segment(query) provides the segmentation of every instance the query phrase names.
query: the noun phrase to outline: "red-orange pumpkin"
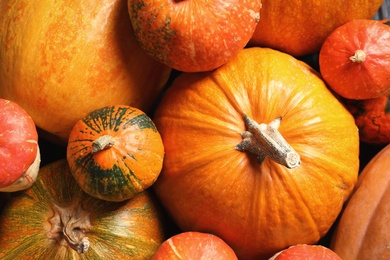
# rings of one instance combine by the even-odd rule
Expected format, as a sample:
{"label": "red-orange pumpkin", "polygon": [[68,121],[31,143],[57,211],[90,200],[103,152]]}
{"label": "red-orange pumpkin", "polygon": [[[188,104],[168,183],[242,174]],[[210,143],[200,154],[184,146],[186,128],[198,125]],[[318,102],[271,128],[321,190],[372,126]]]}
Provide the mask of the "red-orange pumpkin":
{"label": "red-orange pumpkin", "polygon": [[31,188],[18,193],[9,198],[0,215],[0,259],[4,260],[27,259],[85,260],[98,259],[118,259],[149,260],[163,241],[167,238],[166,222],[160,206],[151,192],[147,191],[139,194],[131,200],[120,202],[109,202],[94,198],[83,192],[70,173],[66,160],[62,159],[51,163],[41,168],[36,182]]}
{"label": "red-orange pumpkin", "polygon": [[0,98],[0,192],[12,192],[27,189],[34,183],[37,177],[39,169],[41,157],[38,142],[38,134],[34,123],[29,114],[16,103],[11,101]]}
{"label": "red-orange pumpkin", "polygon": [[121,201],[129,199],[148,188],[154,183],[161,171],[164,155],[164,149],[161,137],[152,120],[142,111],[134,107],[122,105],[117,105],[99,108],[89,113],[75,124],[70,135],[67,148],[67,159],[73,176],[85,192],[94,197],[110,201]]}
{"label": "red-orange pumpkin", "polygon": [[141,48],[136,41],[127,12],[127,0],[94,1],[64,0],[49,1],[41,0],[0,0],[0,97],[15,101],[30,114],[37,126],[41,129],[39,136],[53,139],[65,145],[74,124],[89,112],[105,105],[124,104],[131,105],[147,112],[152,108],[167,80],[171,69],[152,59]]}
{"label": "red-orange pumpkin", "polygon": [[336,28],[349,21],[356,19],[371,19],[375,14],[382,4],[383,0],[347,0],[343,1],[325,0],[292,0],[288,1],[280,0],[262,0],[263,6],[261,13],[261,18],[250,41],[251,46],[263,46],[277,49],[295,56],[301,56],[319,51],[323,42],[330,33]]}
{"label": "red-orange pumpkin", "polygon": [[294,245],[290,247],[279,252],[268,260],[342,260],[342,258],[335,253],[335,252],[328,248],[324,246],[320,245],[316,245],[298,244],[299,245]]}
{"label": "red-orange pumpkin", "polygon": [[390,176],[390,145],[387,145],[377,154],[371,160],[365,167],[361,173],[354,192],[347,204],[340,218],[332,238],[331,249],[333,250],[344,259],[381,259],[385,260],[390,259],[389,241],[390,241]]}
{"label": "red-orange pumpkin", "polygon": [[237,257],[234,252],[233,249],[220,238],[212,234],[197,232],[193,232],[189,231],[180,233],[173,236],[163,242],[156,251],[151,260],[176,260],[191,259],[198,260],[196,259],[225,260],[237,260]]}
{"label": "red-orange pumpkin", "polygon": [[387,25],[380,21],[364,19],[359,19],[348,22],[337,28],[327,37],[322,46],[319,55],[319,63],[321,74],[324,79],[332,90],[344,97],[350,99],[366,99],[378,97],[390,91],[390,26]]}
{"label": "red-orange pumpkin", "polygon": [[287,54],[270,49],[246,48],[225,65],[212,72],[200,73],[182,73],[167,91],[155,113],[154,121],[162,137],[166,153],[162,172],[153,187],[160,200],[180,228],[185,231],[209,232],[220,237],[234,249],[239,259],[264,259],[291,245],[302,243],[315,243],[329,230],[340,212],[357,179],[359,164],[359,145],[358,132],[352,116],[331,93],[319,76],[310,67]]}
{"label": "red-orange pumpkin", "polygon": [[192,72],[212,70],[224,64],[245,47],[252,35],[260,18],[261,0],[221,0],[199,1],[128,0],[128,10],[137,39],[145,51],[157,60],[180,71]]}

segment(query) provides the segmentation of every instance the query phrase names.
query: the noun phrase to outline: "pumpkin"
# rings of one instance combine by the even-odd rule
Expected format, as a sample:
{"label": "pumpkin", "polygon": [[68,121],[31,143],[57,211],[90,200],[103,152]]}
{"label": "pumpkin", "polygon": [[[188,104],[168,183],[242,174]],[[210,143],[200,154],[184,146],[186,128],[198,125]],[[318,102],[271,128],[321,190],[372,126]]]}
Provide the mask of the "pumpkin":
{"label": "pumpkin", "polygon": [[41,157],[38,142],[38,134],[34,122],[28,113],[16,103],[9,100],[1,99],[0,97],[0,123],[1,127],[0,134],[0,192],[12,192],[27,189],[34,183],[37,177],[39,169]]}
{"label": "pumpkin", "polygon": [[139,109],[124,105],[115,105],[99,108],[89,113],[75,124],[69,137],[66,155],[72,174],[83,190],[90,195],[97,198],[110,201],[120,201],[129,199],[148,188],[154,183],[161,171],[164,154],[164,149],[161,137],[151,118]]}
{"label": "pumpkin", "polygon": [[6,0],[0,2],[0,55],[1,59],[0,74],[0,97],[16,102],[30,114],[38,128],[41,137],[65,146],[73,125],[87,113],[102,106],[118,104],[128,104],[148,112],[154,108],[154,104],[168,79],[171,69],[149,57],[137,43],[128,17],[126,0],[95,1],[61,0],[48,2],[44,0],[33,1],[25,0]]}
{"label": "pumpkin", "polygon": [[390,227],[389,221],[390,213],[390,145],[386,145],[380,152],[376,154],[364,168],[360,175],[355,190],[340,217],[332,237],[330,248],[344,259],[390,259],[390,252],[389,247],[390,235],[389,231]]}
{"label": "pumpkin", "polygon": [[322,260],[342,260],[342,258],[335,253],[335,252],[328,248],[322,245],[315,245],[300,244],[291,246],[290,247],[279,252],[268,260],[294,260],[305,259]]}
{"label": "pumpkin", "polygon": [[146,52],[157,60],[177,70],[189,72],[213,70],[225,63],[245,47],[252,35],[260,18],[261,0],[229,1],[214,0],[210,1],[169,1],[155,0],[151,1],[137,0],[128,0],[128,10],[137,40]]}
{"label": "pumpkin", "polygon": [[331,89],[344,98],[355,99],[368,99],[378,97],[390,91],[390,26],[379,21],[363,19],[351,21],[337,28],[327,37],[322,46],[319,55],[319,62],[321,74],[324,79]]}
{"label": "pumpkin", "polygon": [[230,260],[237,260],[237,257],[231,247],[218,237],[212,234],[187,231],[189,232],[182,232],[171,237],[163,242],[159,247],[151,259],[152,260],[169,260],[196,259]]}
{"label": "pumpkin", "polygon": [[359,129],[359,135],[361,141],[369,144],[386,145],[390,143],[390,93],[386,94],[376,98],[363,100],[351,100],[347,99],[343,100],[343,102],[347,108],[355,118],[355,122]]}
{"label": "pumpkin", "polygon": [[287,53],[297,57],[313,53],[319,51],[327,36],[336,28],[349,21],[356,19],[371,19],[380,7],[384,0],[348,0],[344,1],[322,0],[311,0],[307,1],[297,0],[288,1],[278,0],[262,0],[263,6],[261,13],[261,18],[252,37],[249,42],[250,46],[257,46],[270,47]]}
{"label": "pumpkin", "polygon": [[4,260],[19,259],[135,259],[150,259],[158,247],[166,238],[164,227],[164,216],[159,205],[150,191],[146,191],[129,200],[121,202],[108,202],[91,197],[82,191],[72,176],[65,158],[42,167],[36,182],[31,188],[16,194],[9,199],[0,215],[0,258]]}
{"label": "pumpkin", "polygon": [[260,259],[268,257],[289,246],[301,243],[314,244],[327,232],[339,214],[357,179],[359,164],[359,142],[357,128],[351,115],[328,89],[317,73],[311,67],[287,54],[272,49],[252,47],[244,49],[228,63],[213,71],[200,73],[181,73],[168,89],[156,109],[153,119],[162,137],[165,149],[163,169],[153,187],[162,204],[183,231],[195,231],[212,233],[226,241],[235,251],[239,259]]}

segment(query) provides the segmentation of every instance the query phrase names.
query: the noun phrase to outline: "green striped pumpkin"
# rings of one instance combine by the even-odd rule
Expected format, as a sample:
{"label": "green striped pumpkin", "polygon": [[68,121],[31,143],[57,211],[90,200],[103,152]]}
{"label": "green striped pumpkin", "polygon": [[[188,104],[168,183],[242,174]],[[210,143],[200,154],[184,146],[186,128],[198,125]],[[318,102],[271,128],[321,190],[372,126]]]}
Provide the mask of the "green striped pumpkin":
{"label": "green striped pumpkin", "polygon": [[91,196],[108,201],[122,201],[133,197],[152,185],[156,180],[162,168],[164,153],[164,148],[161,137],[152,120],[142,111],[133,107],[122,105],[115,105],[100,108],[91,112],[76,123],[70,134],[67,149],[67,158],[71,172],[82,189]]}
{"label": "green striped pumpkin", "polygon": [[132,199],[121,202],[110,202],[94,198],[83,192],[70,173],[66,160],[62,159],[51,163],[41,168],[38,179],[30,189],[16,193],[9,199],[0,215],[0,259],[4,260],[25,259],[70,259],[150,259],[159,246],[168,236],[164,229],[165,224],[161,209],[155,199],[149,191],[141,193]]}

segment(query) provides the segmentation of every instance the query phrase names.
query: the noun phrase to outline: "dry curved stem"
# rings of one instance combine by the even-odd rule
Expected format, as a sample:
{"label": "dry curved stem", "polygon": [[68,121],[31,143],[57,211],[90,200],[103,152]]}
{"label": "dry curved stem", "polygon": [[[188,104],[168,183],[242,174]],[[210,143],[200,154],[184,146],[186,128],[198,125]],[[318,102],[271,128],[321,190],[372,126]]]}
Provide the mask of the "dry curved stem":
{"label": "dry curved stem", "polygon": [[360,64],[364,62],[366,58],[366,53],[362,50],[356,50],[353,56],[350,57],[350,59],[352,62]]}
{"label": "dry curved stem", "polygon": [[300,156],[288,143],[283,137],[278,130],[282,119],[282,117],[277,118],[268,124],[263,123],[259,124],[244,114],[244,119],[247,130],[241,133],[243,139],[236,147],[237,150],[255,155],[259,163],[262,163],[267,156],[274,161],[288,168],[294,168],[300,165]]}
{"label": "dry curved stem", "polygon": [[47,233],[47,237],[55,239],[59,242],[63,243],[67,243],[69,246],[80,254],[85,253],[89,248],[90,244],[87,236],[86,235],[92,228],[90,221],[90,217],[88,212],[81,207],[78,203],[77,203],[72,206],[66,208],[58,206],[54,204],[52,208],[54,212],[54,214],[49,220],[51,227],[50,231]]}
{"label": "dry curved stem", "polygon": [[103,150],[111,148],[115,143],[115,139],[112,136],[108,135],[103,135],[96,139],[92,144],[92,148],[91,152],[94,153],[96,153]]}

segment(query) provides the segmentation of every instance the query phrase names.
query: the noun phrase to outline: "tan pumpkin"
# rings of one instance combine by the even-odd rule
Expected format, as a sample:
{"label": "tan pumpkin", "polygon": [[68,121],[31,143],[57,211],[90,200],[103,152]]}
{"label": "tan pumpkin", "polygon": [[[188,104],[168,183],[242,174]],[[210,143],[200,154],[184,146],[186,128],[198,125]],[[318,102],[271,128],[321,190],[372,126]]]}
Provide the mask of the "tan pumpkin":
{"label": "tan pumpkin", "polygon": [[220,237],[234,249],[239,259],[261,259],[271,256],[280,250],[292,245],[302,243],[315,243],[326,234],[336,219],[357,180],[359,165],[359,141],[357,128],[351,115],[332,94],[316,72],[308,66],[289,55],[275,50],[263,48],[246,48],[228,63],[214,71],[203,73],[182,73],[167,91],[155,112],[154,121],[162,137],[165,149],[163,170],[153,187],[161,202],[181,229],[185,230],[209,232]]}
{"label": "tan pumpkin", "polygon": [[127,0],[92,1],[62,0],[55,1],[5,0],[0,2],[0,55],[1,59],[0,72],[0,97],[14,101],[27,111],[41,130],[39,136],[53,139],[65,145],[71,129],[75,123],[87,113],[104,105],[123,104],[132,105],[146,112],[150,111],[166,82],[172,69],[157,62],[144,53],[135,38],[127,11]]}
{"label": "tan pumpkin", "polygon": [[390,239],[390,174],[390,145],[386,145],[378,154],[376,154],[364,168],[360,175],[354,192],[347,204],[340,218],[332,238],[331,249],[333,250],[345,260],[352,259],[368,259],[385,260],[390,259],[390,251],[389,247]]}

